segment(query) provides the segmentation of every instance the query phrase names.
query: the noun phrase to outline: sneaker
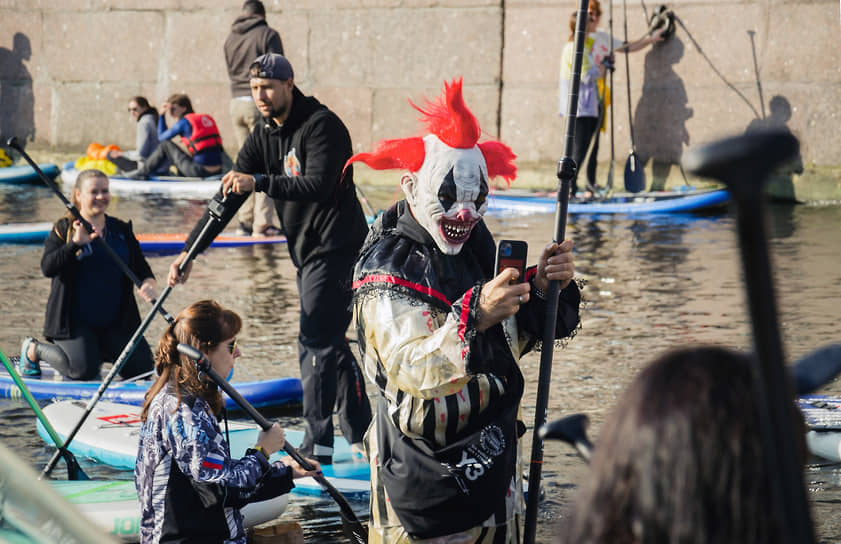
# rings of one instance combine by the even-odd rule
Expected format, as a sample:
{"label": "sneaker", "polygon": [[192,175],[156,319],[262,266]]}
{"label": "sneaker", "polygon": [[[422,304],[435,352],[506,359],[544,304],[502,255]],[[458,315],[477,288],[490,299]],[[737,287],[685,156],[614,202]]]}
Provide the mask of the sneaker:
{"label": "sneaker", "polygon": [[139,180],[146,180],[149,176],[142,171],[140,168],[133,170],[124,173],[117,176],[118,177],[126,179]]}
{"label": "sneaker", "polygon": [[258,237],[273,237],[280,236],[284,233],[280,229],[271,225],[269,225],[261,229],[259,233],[253,234],[253,236]]}
{"label": "sneaker", "polygon": [[368,462],[367,456],[363,442],[357,442],[352,444],[351,444],[350,448],[352,460],[355,462]]}
{"label": "sneaker", "polygon": [[247,223],[240,222],[238,227],[236,230],[236,234],[239,236],[249,236],[252,234],[252,230],[251,226],[246,224]]}
{"label": "sneaker", "polygon": [[21,353],[19,363],[19,373],[24,376],[36,377],[41,376],[41,369],[38,361],[31,361],[27,355],[30,344],[36,341],[31,337],[25,337],[21,346]]}

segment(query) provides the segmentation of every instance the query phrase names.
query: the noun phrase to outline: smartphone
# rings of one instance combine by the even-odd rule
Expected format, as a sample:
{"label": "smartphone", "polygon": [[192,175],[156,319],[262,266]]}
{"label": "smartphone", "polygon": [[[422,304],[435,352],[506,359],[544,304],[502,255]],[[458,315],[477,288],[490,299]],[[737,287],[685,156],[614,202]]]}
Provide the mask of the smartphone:
{"label": "smartphone", "polygon": [[501,240],[497,242],[496,260],[494,268],[496,276],[505,268],[516,268],[520,273],[517,281],[521,282],[525,280],[525,273],[528,247],[526,242],[521,240]]}

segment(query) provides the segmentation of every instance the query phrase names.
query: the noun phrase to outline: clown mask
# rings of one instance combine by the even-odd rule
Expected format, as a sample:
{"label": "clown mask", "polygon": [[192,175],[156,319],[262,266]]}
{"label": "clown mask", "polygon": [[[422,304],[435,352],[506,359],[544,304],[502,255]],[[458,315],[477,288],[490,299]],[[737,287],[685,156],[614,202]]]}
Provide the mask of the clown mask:
{"label": "clown mask", "polygon": [[418,223],[427,230],[442,253],[452,255],[459,253],[474,227],[482,217],[487,208],[487,196],[489,191],[487,169],[484,158],[478,147],[463,149],[449,147],[432,134],[424,138],[426,160],[417,172],[404,174],[401,180],[401,186],[414,216]]}

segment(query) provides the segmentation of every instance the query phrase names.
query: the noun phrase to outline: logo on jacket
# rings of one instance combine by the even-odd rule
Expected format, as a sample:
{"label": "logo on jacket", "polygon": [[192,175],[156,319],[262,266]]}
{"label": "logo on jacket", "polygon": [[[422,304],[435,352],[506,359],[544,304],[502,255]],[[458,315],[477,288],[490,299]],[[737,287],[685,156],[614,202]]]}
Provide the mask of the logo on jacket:
{"label": "logo on jacket", "polygon": [[301,167],[300,162],[296,155],[296,151],[294,146],[287,154],[284,160],[284,168],[286,176],[301,176]]}

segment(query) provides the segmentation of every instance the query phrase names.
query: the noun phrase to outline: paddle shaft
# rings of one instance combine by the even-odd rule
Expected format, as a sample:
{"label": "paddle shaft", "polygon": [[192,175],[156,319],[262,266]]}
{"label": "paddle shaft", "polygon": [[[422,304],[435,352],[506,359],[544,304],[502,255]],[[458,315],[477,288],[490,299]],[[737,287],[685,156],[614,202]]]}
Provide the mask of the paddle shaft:
{"label": "paddle shaft", "polygon": [[[539,435],[539,430],[546,420],[553,353],[554,340],[560,289],[558,281],[550,281],[546,290],[546,300],[543,337],[543,347],[541,351],[532,444],[528,480],[530,488],[527,498],[523,540],[523,544],[533,544],[535,540],[543,457],[543,440]],[[571,158],[573,153],[575,125],[577,115],[578,95],[586,34],[588,0],[579,0],[576,24],[572,71],[565,127],[564,148],[564,156],[559,162],[558,171],[559,185],[554,222],[554,241],[558,243],[564,241],[571,183],[577,167]]]}
{"label": "paddle shaft", "polygon": [[[209,360],[197,349],[187,344],[179,343],[176,349],[182,354],[195,361],[200,372],[204,373],[215,383],[266,432],[272,427],[272,423],[259,412],[232,386],[213,369]],[[344,496],[321,474],[312,477],[328,492],[338,505],[342,513],[344,519],[353,524],[354,537],[358,534],[364,533],[365,540],[360,542],[367,542],[367,532],[361,524]],[[295,448],[285,440],[283,450],[308,472],[316,468],[300,454]]]}
{"label": "paddle shaft", "polygon": [[[0,349],[0,359],[10,375],[26,401],[33,410],[37,418],[42,424],[57,448],[61,446],[61,440],[27,387],[9,359]],[[74,455],[70,452],[65,450],[64,454],[64,458],[67,464],[68,474],[68,479],[73,480],[88,480],[89,478],[80,467]]]}
{"label": "paddle shaft", "polygon": [[[606,188],[608,193],[612,192],[613,185],[615,154],[614,143],[615,139],[614,128],[614,108],[612,107],[613,97],[613,75],[614,69],[609,69],[609,83],[606,94],[609,98],[611,102],[610,111],[610,162],[606,184]],[[613,0],[609,0],[608,7],[609,43],[610,54],[613,55],[613,42],[614,38],[613,31],[613,19],[612,12]],[[615,57],[613,61],[615,68]],[[609,107],[606,103],[604,107]]]}
{"label": "paddle shaft", "polygon": [[722,140],[687,152],[682,159],[688,170],[702,176],[715,178],[727,184],[736,206],[738,237],[757,362],[754,368],[754,379],[757,389],[756,401],[768,473],[768,485],[775,498],[775,510],[767,514],[781,520],[785,543],[814,543],[807,493],[803,480],[803,466],[797,450],[801,434],[792,403],[794,397],[786,371],[779,328],[765,224],[763,195],[769,173],[778,165],[796,155],[800,144],[789,131],[778,130],[760,132]]}
{"label": "paddle shaft", "polygon": [[[113,365],[110,371],[88,403],[79,421],[67,436],[63,444],[59,448],[42,471],[41,477],[48,476],[55,466],[59,458],[67,448],[81,428],[95,406],[133,352],[137,344],[153,319],[160,306],[166,299],[172,290],[172,286],[167,286],[154,305],[147,314]],[[211,213],[211,221],[207,222],[178,268],[180,275],[184,272],[189,264],[198,252],[200,247],[214,223],[217,217]],[[173,324],[175,320],[170,317],[168,323]]]}
{"label": "paddle shaft", "polygon": [[[624,52],[626,71],[626,85],[628,105],[629,125],[630,147],[630,152],[631,154],[635,153],[635,149],[633,125],[632,113],[631,92],[630,81],[629,58],[629,53],[626,48]],[[624,42],[627,49],[628,42],[627,15],[627,0],[623,0],[624,35]]]}
{"label": "paddle shaft", "polygon": [[[91,235],[95,232],[93,226],[83,217],[79,211],[66,197],[52,180],[47,176],[43,172],[40,168],[19,144],[16,138],[12,138],[7,142],[10,147],[16,148],[44,182],[62,201],[68,211],[72,214],[75,219],[79,221],[85,230]],[[100,245],[121,270],[138,289],[142,286],[141,282],[125,262],[107,243],[105,239],[100,236],[96,238]],[[161,305],[156,304],[156,300],[152,298],[151,302],[168,322],[171,322],[173,318]]]}

